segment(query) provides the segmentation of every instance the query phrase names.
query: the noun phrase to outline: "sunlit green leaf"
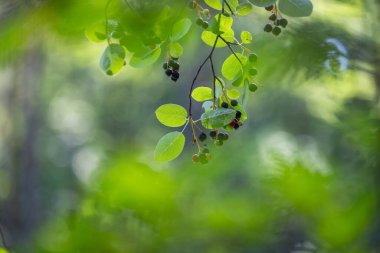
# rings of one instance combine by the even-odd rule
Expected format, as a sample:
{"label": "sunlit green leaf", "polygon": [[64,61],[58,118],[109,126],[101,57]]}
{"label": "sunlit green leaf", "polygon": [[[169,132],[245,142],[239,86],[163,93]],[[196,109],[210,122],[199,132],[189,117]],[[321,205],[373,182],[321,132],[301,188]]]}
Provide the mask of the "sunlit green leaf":
{"label": "sunlit green leaf", "polygon": [[241,41],[245,44],[249,44],[251,43],[253,38],[251,33],[247,31],[242,31],[241,34]]}
{"label": "sunlit green leaf", "polygon": [[294,17],[303,17],[310,16],[313,10],[313,5],[311,1],[309,0],[279,0],[279,4],[278,5],[279,9],[283,14]]}
{"label": "sunlit green leaf", "polygon": [[251,3],[259,7],[265,7],[273,4],[276,3],[277,0],[250,0]]}
{"label": "sunlit green leaf", "polygon": [[170,44],[170,55],[175,58],[180,58],[182,56],[183,52],[183,47],[178,42],[174,42]]}
{"label": "sunlit green leaf", "polygon": [[138,68],[147,66],[152,64],[157,61],[160,56],[161,52],[161,48],[160,47],[156,47],[158,48],[148,51],[146,51],[135,53],[132,57],[129,63],[132,67],[134,67]]}
{"label": "sunlit green leaf", "polygon": [[253,5],[250,3],[248,2],[247,2],[240,4],[236,9],[237,14],[238,14],[242,16],[248,15],[252,10],[253,9]]}
{"label": "sunlit green leaf", "polygon": [[240,93],[239,90],[235,89],[230,89],[228,90],[227,91],[227,96],[232,99],[238,99],[240,97]]}
{"label": "sunlit green leaf", "polygon": [[117,44],[110,44],[105,50],[100,60],[100,66],[104,72],[108,75],[114,75],[118,73],[122,68],[124,65],[125,51],[123,47]]}
{"label": "sunlit green leaf", "polygon": [[171,127],[178,127],[183,125],[186,123],[188,114],[185,108],[179,105],[175,104],[166,104],[161,106],[155,111],[155,113],[157,118],[163,125]]}
{"label": "sunlit green leaf", "polygon": [[[206,30],[202,33],[201,37],[203,42],[208,45],[211,46],[213,46],[215,41],[217,37],[217,35],[210,31]],[[234,31],[231,29],[221,35],[227,42],[234,42]],[[227,46],[226,43],[219,39],[216,45],[216,47],[223,47]]]}
{"label": "sunlit green leaf", "polygon": [[192,24],[191,20],[187,18],[185,18],[175,23],[172,30],[171,37],[170,37],[172,41],[176,41],[180,39],[186,35],[190,29]]}
{"label": "sunlit green leaf", "polygon": [[193,99],[199,102],[201,102],[212,99],[213,97],[213,90],[211,88],[207,87],[198,87],[193,90],[192,95]]}
{"label": "sunlit green leaf", "polygon": [[[247,59],[247,57],[239,53],[235,53],[237,54],[231,54],[224,62],[222,66],[222,73],[225,78],[229,80],[231,80],[235,78],[240,72],[241,74],[243,70],[242,63],[243,65],[246,63]],[[238,59],[238,57],[240,59],[240,63]]]}
{"label": "sunlit green leaf", "polygon": [[155,160],[161,162],[166,162],[170,161],[174,159],[180,155],[184,147],[185,141],[185,137],[181,132],[175,131],[176,132],[172,132],[165,135],[161,138],[156,146],[155,150],[154,155]]}
{"label": "sunlit green leaf", "polygon": [[[205,0],[205,3],[211,7],[217,10],[222,10],[222,1],[220,0]],[[238,5],[238,0],[227,0],[227,2],[233,11],[235,10]],[[228,12],[230,12],[228,8],[225,5],[225,10]]]}
{"label": "sunlit green leaf", "polygon": [[209,129],[213,129],[222,127],[228,124],[235,119],[236,111],[231,109],[218,109],[216,110],[208,111],[203,114],[202,113],[201,120],[202,124],[205,128]]}

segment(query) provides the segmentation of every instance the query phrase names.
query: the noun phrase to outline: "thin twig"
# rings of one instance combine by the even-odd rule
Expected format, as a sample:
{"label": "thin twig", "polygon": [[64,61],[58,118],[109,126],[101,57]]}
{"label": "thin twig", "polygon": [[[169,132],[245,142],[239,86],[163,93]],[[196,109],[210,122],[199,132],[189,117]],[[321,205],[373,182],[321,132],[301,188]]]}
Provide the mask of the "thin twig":
{"label": "thin twig", "polygon": [[243,64],[241,60],[236,54],[232,48],[230,44],[230,42],[226,41],[221,35],[220,37],[223,41],[227,45],[229,49],[239,62],[241,65],[242,67],[243,65]]}
{"label": "thin twig", "polygon": [[108,24],[109,26],[108,17],[108,10],[110,5],[112,1],[113,0],[108,0],[108,1],[105,8],[105,23],[106,21],[105,27],[107,39],[108,44],[110,44],[109,29]]}

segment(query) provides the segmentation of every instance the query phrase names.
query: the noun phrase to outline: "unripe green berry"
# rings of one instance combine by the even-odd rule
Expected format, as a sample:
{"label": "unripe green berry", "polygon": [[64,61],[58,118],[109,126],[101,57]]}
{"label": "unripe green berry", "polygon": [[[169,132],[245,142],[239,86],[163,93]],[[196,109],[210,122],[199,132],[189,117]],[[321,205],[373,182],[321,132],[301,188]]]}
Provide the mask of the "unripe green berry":
{"label": "unripe green berry", "polygon": [[258,72],[256,68],[252,68],[249,70],[249,74],[252,76],[254,76],[258,74]]}
{"label": "unripe green berry", "polygon": [[206,148],[201,151],[206,154],[209,153],[209,149]]}
{"label": "unripe green berry", "polygon": [[208,162],[208,160],[206,154],[202,153],[200,154],[199,155],[199,161],[203,164],[207,164]]}
{"label": "unripe green berry", "polygon": [[194,154],[192,158],[193,162],[199,162],[199,158],[198,154]]}
{"label": "unripe green berry", "polygon": [[203,21],[202,26],[205,30],[206,29],[210,26],[209,25],[207,21]]}
{"label": "unripe green berry", "polygon": [[223,144],[223,141],[221,140],[216,140],[215,143],[215,145],[220,146],[224,145]]}
{"label": "unripe green berry", "polygon": [[238,105],[238,101],[236,100],[231,100],[231,106],[232,106],[234,107]]}
{"label": "unripe green berry", "polygon": [[202,27],[203,23],[203,20],[200,18],[199,17],[196,21],[196,23],[197,25]]}
{"label": "unripe green berry", "polygon": [[257,62],[258,57],[257,56],[256,54],[252,53],[249,55],[249,61],[252,63]]}
{"label": "unripe green berry", "polygon": [[258,88],[256,84],[252,83],[250,84],[249,85],[249,89],[251,92],[255,92]]}
{"label": "unripe green berry", "polygon": [[107,75],[112,76],[113,74],[114,73],[110,70],[109,69],[106,73]]}

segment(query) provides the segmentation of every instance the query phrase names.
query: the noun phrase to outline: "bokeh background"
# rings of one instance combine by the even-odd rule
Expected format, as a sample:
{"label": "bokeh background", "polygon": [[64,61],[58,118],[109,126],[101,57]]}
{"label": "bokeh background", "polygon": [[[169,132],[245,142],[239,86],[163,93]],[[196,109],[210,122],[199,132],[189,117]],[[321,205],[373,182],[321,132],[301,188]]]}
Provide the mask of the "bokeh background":
{"label": "bokeh background", "polygon": [[[126,66],[120,74],[114,77],[105,76],[97,65],[105,44],[93,44],[84,37],[84,28],[103,18],[106,1],[76,1],[0,0],[0,224],[3,236],[0,252],[97,252],[101,253],[138,252],[200,252],[211,253],[240,252],[327,252],[380,253],[379,164],[380,157],[379,106],[380,72],[379,2],[375,0],[315,0],[313,17],[299,19],[289,18],[290,25],[279,38],[261,32],[268,15],[263,9],[256,8],[251,16],[238,18],[235,29],[254,31],[253,49],[259,56],[259,90],[250,97],[247,107],[250,120],[220,148],[212,148],[213,160],[206,166],[192,163],[191,158],[196,149],[188,143],[180,158],[170,163],[158,163],[153,160],[153,150],[158,139],[169,130],[155,120],[154,111],[160,104],[169,103],[187,104],[188,89],[197,67],[210,49],[200,41],[200,29],[194,26],[184,41],[185,52],[181,60],[181,78],[176,84],[167,79],[161,68],[163,58],[150,67],[135,69]],[[110,16],[130,7],[123,2],[111,4]],[[217,49],[217,69],[228,55],[228,49]],[[210,85],[210,73],[207,69],[200,75],[199,84]],[[130,1],[137,8],[157,5],[155,1]],[[167,4],[184,5],[187,1],[166,1]],[[195,18],[186,8],[182,14]]]}

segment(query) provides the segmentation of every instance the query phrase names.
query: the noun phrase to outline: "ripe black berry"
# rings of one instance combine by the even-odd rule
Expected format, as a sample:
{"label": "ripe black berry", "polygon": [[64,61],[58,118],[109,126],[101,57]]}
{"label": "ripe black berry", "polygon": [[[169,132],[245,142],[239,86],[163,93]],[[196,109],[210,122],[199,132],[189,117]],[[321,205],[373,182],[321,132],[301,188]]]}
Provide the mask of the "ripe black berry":
{"label": "ripe black berry", "polygon": [[269,18],[269,20],[274,21],[277,19],[277,15],[276,14],[272,14]]}
{"label": "ripe black berry", "polygon": [[257,61],[258,58],[256,54],[253,53],[249,55],[249,61],[253,63]]}
{"label": "ripe black berry", "polygon": [[256,84],[252,83],[249,85],[249,89],[251,92],[255,92],[258,88]]}
{"label": "ripe black berry", "polygon": [[272,11],[274,7],[275,6],[271,5],[264,8],[268,11]]}
{"label": "ripe black berry", "polygon": [[173,70],[172,75],[172,77],[178,79],[180,75],[179,72],[178,72],[175,70]]}
{"label": "ripe black berry", "polygon": [[231,106],[232,106],[234,107],[238,105],[238,101],[236,100],[231,100]]}
{"label": "ripe black berry", "polygon": [[172,76],[171,79],[171,80],[175,82],[179,79]]}
{"label": "ripe black berry", "polygon": [[215,138],[217,134],[217,131],[213,130],[211,131],[210,131],[209,135],[210,133],[210,137]]}
{"label": "ripe black berry", "polygon": [[240,126],[239,124],[235,124],[235,126],[233,127],[236,131]]}
{"label": "ripe black berry", "polygon": [[163,69],[166,69],[164,70],[168,69],[168,63],[166,62],[164,63],[163,64]]}
{"label": "ripe black berry", "polygon": [[178,62],[174,62],[173,67],[174,70],[179,70],[180,65],[179,64]]}
{"label": "ripe black berry", "polygon": [[239,119],[241,118],[242,114],[240,111],[236,111],[236,117],[235,115],[236,119],[240,120]]}
{"label": "ripe black berry", "polygon": [[226,108],[226,110],[229,106],[227,102],[222,102],[221,107]]}
{"label": "ripe black berry", "polygon": [[279,25],[283,27],[284,29],[286,27],[288,23],[287,19],[283,18],[279,20]]}
{"label": "ripe black berry", "polygon": [[271,24],[266,24],[264,28],[264,31],[266,32],[270,32],[274,29],[273,28]]}
{"label": "ripe black berry", "polygon": [[207,139],[207,135],[206,134],[202,132],[203,133],[200,133],[198,137],[201,142],[202,140],[202,142],[206,140]]}
{"label": "ripe black berry", "polygon": [[169,68],[170,67],[173,67],[174,66],[176,62],[172,59],[170,59],[168,63]]}
{"label": "ripe black berry", "polygon": [[165,72],[165,73],[167,76],[171,76],[173,72],[171,69],[167,69]]}
{"label": "ripe black berry", "polygon": [[281,32],[282,31],[280,27],[274,27],[272,31],[272,33],[276,36],[278,36]]}

